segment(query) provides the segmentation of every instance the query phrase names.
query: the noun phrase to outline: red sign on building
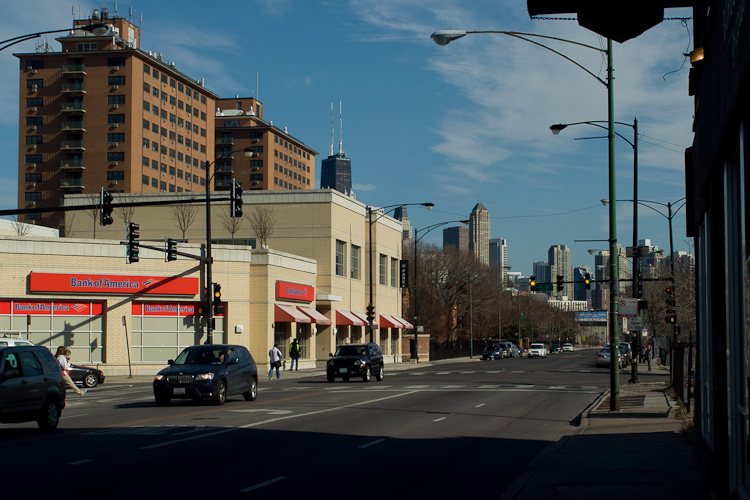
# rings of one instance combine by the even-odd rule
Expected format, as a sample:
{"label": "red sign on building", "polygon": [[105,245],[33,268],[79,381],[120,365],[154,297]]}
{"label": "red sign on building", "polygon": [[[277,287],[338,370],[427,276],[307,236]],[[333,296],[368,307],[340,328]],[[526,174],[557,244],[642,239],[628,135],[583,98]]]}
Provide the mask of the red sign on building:
{"label": "red sign on building", "polygon": [[41,273],[31,272],[29,282],[30,292],[105,294],[131,294],[138,293],[168,295],[196,295],[199,290],[199,279],[191,277],[182,277],[111,275],[68,273]]}
{"label": "red sign on building", "polygon": [[103,308],[101,303],[93,302],[42,302],[1,300],[0,303],[0,314],[27,315],[59,315],[94,316],[103,314]]}
{"label": "red sign on building", "polygon": [[315,298],[315,294],[314,287],[310,286],[286,282],[278,281],[276,283],[276,299],[282,299],[299,301],[312,302]]}

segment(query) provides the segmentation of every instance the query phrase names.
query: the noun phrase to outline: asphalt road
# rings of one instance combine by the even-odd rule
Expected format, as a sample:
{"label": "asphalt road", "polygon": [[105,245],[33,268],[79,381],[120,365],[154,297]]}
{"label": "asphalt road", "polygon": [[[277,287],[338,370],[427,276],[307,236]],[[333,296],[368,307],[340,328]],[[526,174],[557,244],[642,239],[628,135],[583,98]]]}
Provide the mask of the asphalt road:
{"label": "asphalt road", "polygon": [[525,469],[529,462],[551,441],[576,430],[577,416],[609,386],[608,370],[595,368],[595,349],[535,359],[520,358],[443,364],[398,371],[386,371],[385,381],[366,383],[359,381],[328,383],[322,375],[273,381],[261,376],[257,401],[245,402],[241,396],[230,398],[223,407],[174,400],[168,408],[155,407],[150,383],[108,384],[95,388],[82,398],[71,393],[58,430],[42,434],[33,423],[0,426],[0,451],[3,461],[3,496],[40,498],[62,494],[67,498],[194,498],[217,495],[245,498],[306,495],[313,498],[350,496],[412,498],[497,498]]}

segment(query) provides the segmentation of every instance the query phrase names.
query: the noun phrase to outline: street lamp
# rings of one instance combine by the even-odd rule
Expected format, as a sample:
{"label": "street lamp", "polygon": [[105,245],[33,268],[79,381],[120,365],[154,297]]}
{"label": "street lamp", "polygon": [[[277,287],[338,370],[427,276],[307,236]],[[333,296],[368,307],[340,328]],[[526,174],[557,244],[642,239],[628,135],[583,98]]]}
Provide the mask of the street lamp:
{"label": "street lamp", "polygon": [[369,299],[368,314],[370,337],[369,343],[374,343],[374,315],[373,292],[373,244],[372,229],[375,222],[387,214],[386,209],[393,209],[408,206],[415,206],[417,205],[427,207],[430,211],[434,207],[434,203],[412,203],[392,205],[378,208],[378,210],[383,210],[383,213],[374,220],[372,219],[373,207],[367,205],[366,209],[368,214],[369,230]]}
{"label": "street lamp", "polygon": [[[212,261],[211,238],[211,209],[210,184],[216,172],[214,167],[214,171],[206,181],[206,251],[206,286],[207,308],[206,314],[207,320],[207,325],[206,329],[207,337],[206,344],[213,344],[213,303],[212,278]],[[246,156],[251,157],[255,154],[252,147],[245,148],[229,152],[214,159],[214,161],[207,164],[206,167],[207,176],[211,171],[211,167],[215,165],[218,160],[226,158],[237,152],[244,152]]]}
{"label": "street lamp", "polygon": [[[452,41],[469,34],[490,33],[507,35],[533,44],[557,54],[580,68],[606,87],[608,92],[608,136],[609,196],[610,200],[616,200],[615,165],[615,142],[613,57],[612,40],[608,38],[606,50],[595,46],[560,38],[530,33],[491,30],[483,31],[444,30],[434,32],[430,37],[439,45],[446,45]],[[566,55],[531,38],[537,38],[558,41],[590,49],[606,55],[607,63],[607,76],[605,80]],[[619,371],[615,363],[610,363],[610,411],[620,411],[620,404]],[[611,270],[610,275],[611,284],[610,303],[610,312],[616,316],[618,308],[618,299],[619,277],[617,259],[610,259]],[[616,254],[617,243],[616,222],[616,203],[612,202],[609,212],[609,241],[612,255]],[[611,345],[618,345],[618,332],[616,322],[610,322],[609,331]]]}
{"label": "street lamp", "polygon": [[[434,224],[421,229],[414,228],[414,260],[415,262],[414,269],[414,349],[413,356],[416,362],[418,362],[418,336],[417,334],[419,322],[418,281],[418,256],[417,245],[420,240],[430,232],[438,227],[453,223],[459,223],[468,225],[471,222],[468,220],[453,220]],[[423,231],[422,237],[418,237],[419,231]]]}
{"label": "street lamp", "polygon": [[[4,50],[9,47],[25,41],[40,37],[46,34],[74,31],[71,29],[63,29],[61,30],[55,30],[33,33],[20,36],[1,41],[0,40],[0,45],[4,45],[0,49],[0,51]],[[75,27],[74,30],[86,31],[91,33],[95,36],[101,36],[105,35],[110,31],[111,27],[110,25],[103,23],[95,23],[84,26]]]}
{"label": "street lamp", "polygon": [[[638,164],[638,120],[636,116],[632,124],[621,122],[614,122],[615,124],[627,126],[632,128],[634,132],[633,140],[632,142],[622,135],[616,132],[615,134],[629,144],[633,149],[634,153],[633,176],[633,197],[635,201],[633,208],[633,261],[632,294],[632,298],[639,298],[637,293],[640,268],[640,259],[637,251],[638,243]],[[584,121],[566,124],[558,124],[550,126],[553,135],[559,135],[560,132],[569,126],[582,125],[588,125],[606,129],[601,123],[608,123],[601,121]],[[638,383],[637,368],[637,362],[632,364],[631,369],[631,383]],[[637,336],[637,340],[635,346],[636,352],[640,352],[640,336]]]}

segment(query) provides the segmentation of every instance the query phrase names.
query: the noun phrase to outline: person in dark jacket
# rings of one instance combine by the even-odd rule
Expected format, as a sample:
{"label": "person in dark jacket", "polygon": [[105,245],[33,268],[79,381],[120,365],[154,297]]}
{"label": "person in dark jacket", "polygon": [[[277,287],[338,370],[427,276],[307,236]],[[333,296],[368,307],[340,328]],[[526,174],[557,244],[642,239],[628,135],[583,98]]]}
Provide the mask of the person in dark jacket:
{"label": "person in dark jacket", "polygon": [[296,338],[295,338],[289,348],[289,354],[291,362],[290,370],[298,371],[298,367],[301,349],[299,344]]}
{"label": "person in dark jacket", "polygon": [[647,371],[651,371],[651,362],[653,355],[652,345],[649,345],[646,350],[646,355],[645,353],[646,358],[646,362],[648,367]]}

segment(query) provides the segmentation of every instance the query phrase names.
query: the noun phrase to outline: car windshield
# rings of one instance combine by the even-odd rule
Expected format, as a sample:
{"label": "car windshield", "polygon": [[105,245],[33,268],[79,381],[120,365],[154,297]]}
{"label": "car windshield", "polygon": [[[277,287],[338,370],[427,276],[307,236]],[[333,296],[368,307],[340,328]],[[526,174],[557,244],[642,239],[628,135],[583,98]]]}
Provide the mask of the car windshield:
{"label": "car windshield", "polygon": [[605,354],[609,354],[610,350],[609,347],[606,347],[601,349],[600,353]]}
{"label": "car windshield", "polygon": [[366,355],[367,350],[365,346],[345,345],[339,347],[336,351],[335,356],[357,356],[362,355],[362,356]]}
{"label": "car windshield", "polygon": [[532,344],[531,347],[533,349],[540,349],[544,348],[544,345],[542,344]]}
{"label": "car windshield", "polygon": [[206,365],[210,364],[217,365],[222,364],[226,354],[224,349],[220,349],[209,347],[203,347],[205,348],[187,349],[185,350],[176,358],[174,365]]}

